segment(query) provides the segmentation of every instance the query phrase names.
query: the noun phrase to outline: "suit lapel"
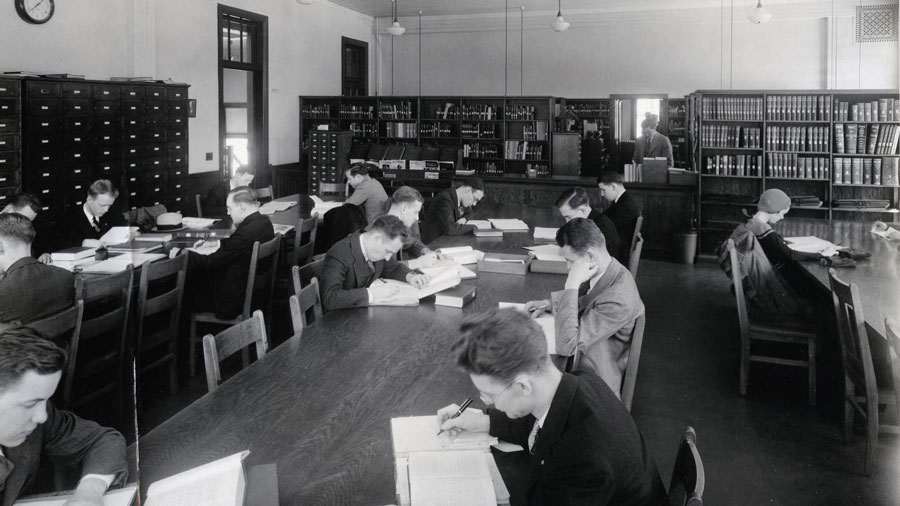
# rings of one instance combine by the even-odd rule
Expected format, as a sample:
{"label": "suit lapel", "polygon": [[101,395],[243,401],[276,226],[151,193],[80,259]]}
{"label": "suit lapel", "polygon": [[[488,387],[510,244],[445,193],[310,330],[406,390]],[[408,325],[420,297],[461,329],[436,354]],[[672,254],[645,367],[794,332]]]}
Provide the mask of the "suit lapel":
{"label": "suit lapel", "polygon": [[457,195],[456,190],[451,188],[450,191],[450,197],[453,204],[454,214],[454,219],[455,221],[460,219],[461,215],[460,211],[460,207]]}
{"label": "suit lapel", "polygon": [[32,473],[32,468],[36,468],[37,464],[34,460],[40,456],[41,436],[41,426],[38,426],[26,439],[24,443],[16,447],[6,449],[6,453],[7,457],[15,466],[12,472],[7,479],[3,495],[2,505],[7,506],[13,504],[13,498],[18,496],[26,485],[29,477]]}
{"label": "suit lapel", "polygon": [[[350,237],[350,242],[353,265],[353,270],[356,281],[355,286],[360,287],[367,287],[368,283],[364,281],[370,279],[371,271],[368,266],[361,248],[359,232],[354,232]],[[377,263],[379,262],[375,262],[376,266],[376,271],[378,270]]]}
{"label": "suit lapel", "polygon": [[579,299],[579,314],[591,306],[592,302],[605,290],[611,286],[613,280],[618,274],[620,266],[615,259],[611,259],[610,263],[606,271],[601,277],[593,288],[589,292]]}
{"label": "suit lapel", "polygon": [[565,427],[578,384],[578,378],[569,374],[564,374],[551,404],[550,409],[533,448],[534,452],[532,458],[529,476],[529,491],[533,488],[541,476],[546,459],[552,455],[552,450],[560,438]]}

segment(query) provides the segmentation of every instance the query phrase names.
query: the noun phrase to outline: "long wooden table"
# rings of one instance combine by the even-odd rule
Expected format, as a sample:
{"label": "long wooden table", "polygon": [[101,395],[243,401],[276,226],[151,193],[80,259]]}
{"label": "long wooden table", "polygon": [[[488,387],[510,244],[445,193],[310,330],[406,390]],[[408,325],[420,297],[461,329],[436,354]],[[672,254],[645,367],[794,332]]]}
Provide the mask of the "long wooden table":
{"label": "long wooden table", "polygon": [[[417,307],[380,307],[331,311],[305,331],[302,340],[295,336],[225,382],[216,392],[206,395],[140,439],[140,476],[143,488],[156,480],[249,448],[248,466],[276,462],[279,476],[279,495],[284,505],[372,505],[392,503],[395,497],[394,470],[389,424],[391,417],[434,414],[439,408],[477,394],[468,377],[456,367],[449,347],[456,340],[461,316],[496,307],[499,301],[520,302],[544,297],[563,286],[564,276],[552,274],[513,275],[480,273],[476,279],[462,281],[477,286],[476,299],[463,309],[443,307],[427,302]],[[468,237],[440,238],[433,247],[471,245],[483,251],[523,252],[520,246],[534,244],[529,233],[508,234],[503,240]]]}
{"label": "long wooden table", "polygon": [[[870,233],[872,223],[835,220],[788,218],[774,227],[785,237],[800,236],[815,236],[832,242],[840,246],[847,246],[871,252],[871,259],[858,261],[855,268],[836,268],[838,277],[844,281],[855,283],[858,287],[866,322],[870,328],[884,337],[884,320],[887,315],[900,322],[900,248],[900,242],[887,240]],[[828,268],[815,262],[801,262],[802,267],[826,290],[830,290]]]}

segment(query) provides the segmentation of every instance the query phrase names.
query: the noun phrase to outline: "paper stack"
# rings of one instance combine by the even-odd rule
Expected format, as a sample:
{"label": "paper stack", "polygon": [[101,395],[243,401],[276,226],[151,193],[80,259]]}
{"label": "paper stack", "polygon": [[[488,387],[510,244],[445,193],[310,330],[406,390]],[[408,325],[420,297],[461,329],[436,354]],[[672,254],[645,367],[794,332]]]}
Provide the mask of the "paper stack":
{"label": "paper stack", "polygon": [[527,232],[529,229],[528,225],[523,221],[518,219],[489,219],[494,228],[500,229],[505,232]]}
{"label": "paper stack", "polygon": [[484,258],[484,252],[478,250],[474,250],[471,246],[464,246],[458,247],[441,248],[436,251],[462,265],[472,264],[476,263]]}
{"label": "paper stack", "polygon": [[534,232],[534,240],[544,240],[555,241],[558,228],[535,227]]}

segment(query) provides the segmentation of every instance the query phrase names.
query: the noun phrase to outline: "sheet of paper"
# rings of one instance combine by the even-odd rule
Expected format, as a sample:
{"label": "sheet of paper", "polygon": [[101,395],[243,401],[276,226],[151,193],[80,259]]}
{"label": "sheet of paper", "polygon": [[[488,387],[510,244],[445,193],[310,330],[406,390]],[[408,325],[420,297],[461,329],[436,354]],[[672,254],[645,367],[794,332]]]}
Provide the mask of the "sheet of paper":
{"label": "sheet of paper", "polygon": [[501,230],[526,230],[530,227],[523,221],[515,218],[513,219],[491,219],[489,220],[494,227]]}
{"label": "sheet of paper", "polygon": [[243,496],[245,484],[242,461],[250,452],[244,451],[155,482],[148,488],[145,506],[240,506],[243,502]]}
{"label": "sheet of paper", "polygon": [[437,435],[439,429],[436,415],[426,416],[398,417],[391,419],[392,439],[395,456],[403,456],[411,452],[445,450],[487,449],[498,442],[497,438],[491,436],[487,433],[475,433],[465,432],[453,437],[447,432]]}
{"label": "sheet of paper", "polygon": [[498,443],[491,446],[497,449],[502,452],[507,453],[513,452],[524,451],[524,447],[511,443],[503,441],[499,441]]}
{"label": "sheet of paper", "polygon": [[837,246],[829,241],[813,236],[804,236],[800,237],[789,237],[785,239],[791,249],[799,252],[818,253],[824,256],[832,256],[837,254]]}
{"label": "sheet of paper", "polygon": [[192,251],[198,254],[205,255],[209,255],[216,252],[220,247],[221,244],[219,240],[206,240],[198,247],[193,247],[185,248],[189,251]]}
{"label": "sheet of paper", "polygon": [[369,286],[377,286],[382,283],[391,284],[400,287],[400,292],[396,296],[402,299],[408,299],[413,298],[417,300],[427,297],[443,290],[457,286],[460,283],[461,279],[456,268],[450,267],[434,272],[430,278],[428,283],[425,287],[418,289],[408,283],[396,280],[388,279],[382,279],[376,280]]}
{"label": "sheet of paper", "polygon": [[119,226],[121,227],[113,227],[100,238],[100,241],[107,245],[119,244],[127,242],[138,232],[139,228],[137,227]]}
{"label": "sheet of paper", "polygon": [[476,228],[483,230],[487,230],[492,228],[491,222],[487,220],[469,220],[465,223],[467,224],[476,226]]}
{"label": "sheet of paper", "polygon": [[146,262],[150,262],[166,258],[167,255],[159,253],[124,253],[93,264],[84,266],[82,270],[83,273],[101,273],[112,274],[124,271],[130,265],[137,267]]}
{"label": "sheet of paper", "polygon": [[900,240],[900,230],[891,227],[885,223],[880,221],[875,221],[870,231],[872,233],[880,237],[890,240]]}
{"label": "sheet of paper", "polygon": [[[549,354],[556,354],[555,320],[553,315],[549,313],[545,313],[534,320],[541,328],[545,336]],[[504,302],[498,302],[499,309],[510,308],[525,312],[525,304]]]}
{"label": "sheet of paper", "polygon": [[473,264],[484,258],[484,252],[477,250],[473,250],[470,246],[463,247],[443,248],[437,251],[461,265]]}
{"label": "sheet of paper", "polygon": [[489,470],[481,450],[469,452],[417,452],[409,456],[409,470],[411,504],[416,505],[451,506],[496,506],[496,498]]}
{"label": "sheet of paper", "polygon": [[284,211],[292,207],[298,203],[295,201],[275,201],[273,200],[264,204],[260,206],[259,212],[264,215],[269,215],[274,214],[278,212]]}
{"label": "sheet of paper", "polygon": [[534,232],[534,240],[555,240],[558,228],[535,227]]}
{"label": "sheet of paper", "polygon": [[183,225],[191,229],[204,229],[208,228],[214,224],[218,220],[210,218],[187,217],[183,217],[182,220]]}
{"label": "sheet of paper", "polygon": [[534,253],[536,259],[540,260],[565,262],[565,258],[562,257],[560,251],[561,250],[558,246],[551,244],[525,247],[524,248]]}
{"label": "sheet of paper", "polygon": [[296,229],[294,225],[273,224],[274,232],[283,236],[284,235]]}
{"label": "sheet of paper", "polygon": [[[104,494],[103,501],[103,506],[130,506],[134,503],[134,499],[137,486],[136,484],[128,484],[120,489],[111,490]],[[49,497],[22,498],[16,501],[12,506],[63,506],[67,500],[71,497],[71,493]]]}

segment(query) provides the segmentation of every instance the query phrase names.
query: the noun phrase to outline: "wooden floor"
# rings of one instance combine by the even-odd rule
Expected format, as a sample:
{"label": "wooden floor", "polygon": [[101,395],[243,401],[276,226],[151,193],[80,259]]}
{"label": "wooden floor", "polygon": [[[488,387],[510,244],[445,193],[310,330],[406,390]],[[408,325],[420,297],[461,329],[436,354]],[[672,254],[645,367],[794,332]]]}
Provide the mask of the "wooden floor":
{"label": "wooden floor", "polygon": [[[848,445],[841,443],[838,397],[832,370],[822,366],[818,407],[807,407],[805,371],[755,364],[751,367],[750,386],[746,398],[737,394],[739,342],[735,308],[725,275],[712,262],[690,266],[643,259],[637,281],[647,309],[647,328],[632,412],[665,481],[669,481],[678,439],[685,424],[694,426],[698,434],[698,444],[706,469],[707,487],[704,499],[708,504],[827,505],[849,504],[870,505],[900,505],[900,437],[884,434],[879,439],[877,469],[870,478],[863,474],[865,435],[859,431]],[[141,432],[148,431],[207,391],[202,376],[186,381],[178,395],[169,397],[162,381],[145,384]],[[275,342],[279,342],[279,328],[285,328],[284,316],[276,313]]]}

